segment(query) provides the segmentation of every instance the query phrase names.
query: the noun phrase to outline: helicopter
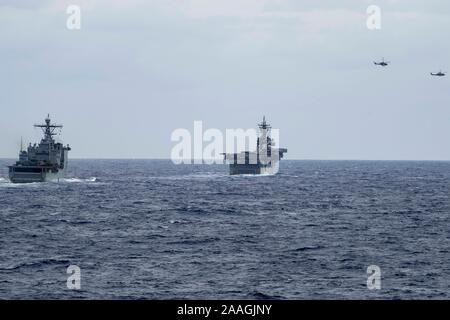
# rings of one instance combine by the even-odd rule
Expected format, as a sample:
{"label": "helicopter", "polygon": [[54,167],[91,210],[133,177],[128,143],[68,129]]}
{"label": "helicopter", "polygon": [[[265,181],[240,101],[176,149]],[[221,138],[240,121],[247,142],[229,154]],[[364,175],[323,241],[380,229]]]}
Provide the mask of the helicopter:
{"label": "helicopter", "polygon": [[429,73],[433,76],[435,76],[442,77],[446,75],[446,73],[444,72],[440,71],[437,73],[431,73],[433,72]]}
{"label": "helicopter", "polygon": [[383,57],[381,62],[374,62],[374,64],[380,66],[384,67],[388,66],[389,62],[390,63],[389,61],[385,61]]}

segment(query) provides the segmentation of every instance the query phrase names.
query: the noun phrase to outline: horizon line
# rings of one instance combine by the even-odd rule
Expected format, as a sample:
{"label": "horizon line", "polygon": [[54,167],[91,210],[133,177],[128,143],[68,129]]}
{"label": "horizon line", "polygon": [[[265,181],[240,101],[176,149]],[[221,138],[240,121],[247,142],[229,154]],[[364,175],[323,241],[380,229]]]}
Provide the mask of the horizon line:
{"label": "horizon line", "polygon": [[[304,158],[294,158],[290,159],[284,159],[279,161],[341,161],[392,161],[401,162],[401,161],[408,162],[406,161],[415,162],[450,162],[450,159],[326,159]],[[86,157],[82,158],[79,157],[75,158],[69,158],[69,162],[71,160],[162,160],[173,161],[169,158],[156,158],[138,157],[134,158],[114,157]],[[16,160],[16,158],[12,158],[0,157],[0,160]],[[211,159],[203,159],[201,160],[208,161],[214,160],[219,161],[223,160]],[[201,159],[196,159],[192,158],[191,161],[199,160]]]}

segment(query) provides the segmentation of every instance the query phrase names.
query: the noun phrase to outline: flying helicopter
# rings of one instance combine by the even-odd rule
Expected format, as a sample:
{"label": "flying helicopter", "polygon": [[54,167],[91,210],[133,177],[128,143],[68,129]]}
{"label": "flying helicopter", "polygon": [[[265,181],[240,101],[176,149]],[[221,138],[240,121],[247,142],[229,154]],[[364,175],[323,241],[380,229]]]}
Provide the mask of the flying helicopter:
{"label": "flying helicopter", "polygon": [[381,62],[374,62],[374,64],[380,66],[384,67],[388,66],[389,62],[390,63],[389,61],[385,61],[384,58],[385,57],[383,57]]}
{"label": "flying helicopter", "polygon": [[440,71],[437,73],[431,73],[433,72],[429,73],[433,76],[435,76],[442,77],[446,75],[446,73],[444,72]]}

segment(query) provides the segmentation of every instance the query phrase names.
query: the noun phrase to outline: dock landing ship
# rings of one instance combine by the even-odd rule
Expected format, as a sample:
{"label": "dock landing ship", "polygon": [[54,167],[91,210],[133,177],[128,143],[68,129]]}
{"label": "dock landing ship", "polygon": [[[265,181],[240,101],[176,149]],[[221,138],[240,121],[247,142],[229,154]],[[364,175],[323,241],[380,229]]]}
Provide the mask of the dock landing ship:
{"label": "dock landing ship", "polygon": [[258,124],[259,130],[257,141],[256,151],[251,152],[247,151],[239,153],[223,153],[225,163],[229,163],[229,171],[230,175],[249,174],[257,175],[262,174],[277,174],[279,167],[279,161],[283,158],[283,154],[288,152],[286,148],[275,148],[275,144],[270,135],[271,127],[266,121],[264,116],[262,123]]}
{"label": "dock landing ship", "polygon": [[72,149],[68,146],[64,146],[60,143],[56,143],[52,136],[56,135],[55,131],[61,129],[63,125],[56,125],[51,123],[49,114],[45,120],[45,124],[37,124],[33,127],[41,128],[45,136],[38,145],[30,143],[26,151],[21,147],[19,155],[19,160],[13,165],[9,166],[9,178],[11,182],[16,183],[46,182],[58,180],[63,177],[64,172],[67,167],[68,159],[68,152]]}

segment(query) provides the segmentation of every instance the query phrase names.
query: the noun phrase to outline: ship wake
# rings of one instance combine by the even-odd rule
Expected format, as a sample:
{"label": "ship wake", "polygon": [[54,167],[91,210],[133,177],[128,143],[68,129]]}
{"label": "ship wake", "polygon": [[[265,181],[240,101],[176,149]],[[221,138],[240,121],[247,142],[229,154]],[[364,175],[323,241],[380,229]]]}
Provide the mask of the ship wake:
{"label": "ship wake", "polygon": [[82,178],[78,178],[74,177],[72,178],[68,178],[60,179],[64,182],[73,183],[77,183],[94,182],[98,182],[98,181],[97,177]]}
{"label": "ship wake", "polygon": [[12,183],[9,179],[1,177],[0,178],[0,186],[8,187],[9,186],[17,186],[15,187],[24,186],[38,186],[44,184],[48,184],[69,183],[92,183],[97,182],[99,181],[97,177],[79,178],[74,177],[72,178],[63,178],[58,181],[57,180],[43,183],[42,182],[22,183]]}

